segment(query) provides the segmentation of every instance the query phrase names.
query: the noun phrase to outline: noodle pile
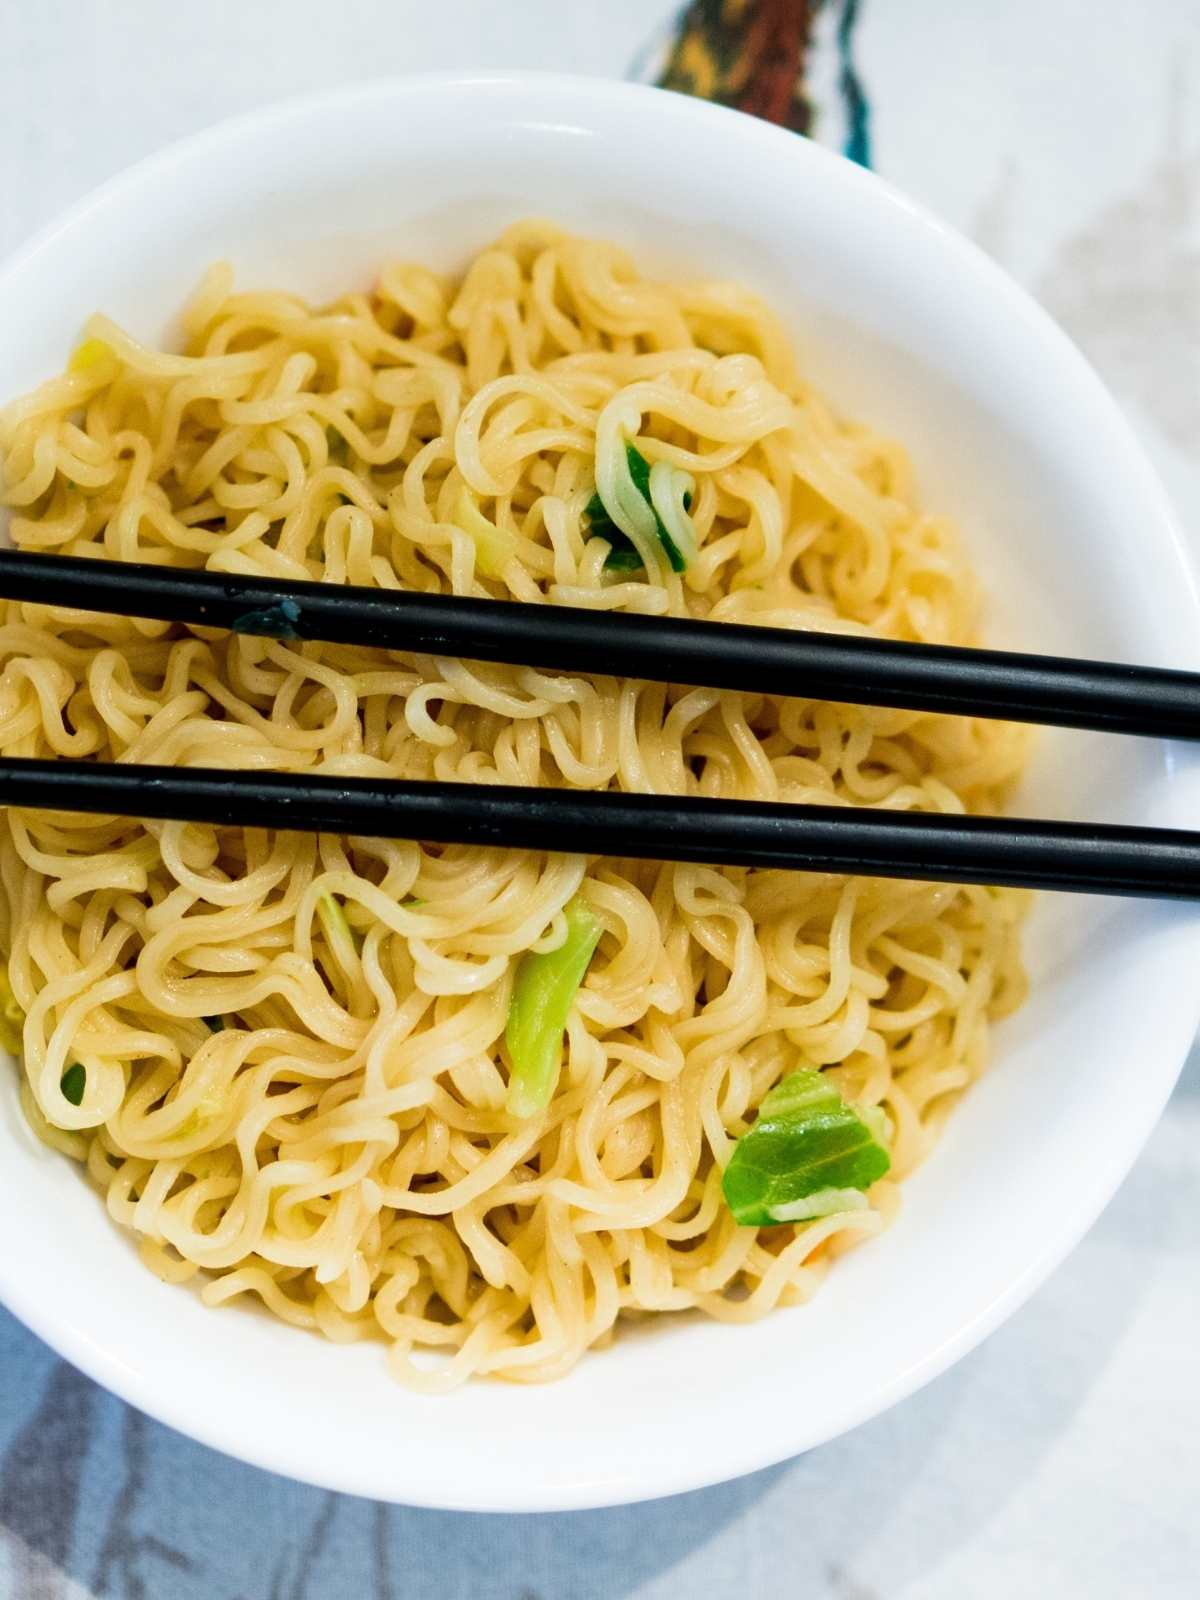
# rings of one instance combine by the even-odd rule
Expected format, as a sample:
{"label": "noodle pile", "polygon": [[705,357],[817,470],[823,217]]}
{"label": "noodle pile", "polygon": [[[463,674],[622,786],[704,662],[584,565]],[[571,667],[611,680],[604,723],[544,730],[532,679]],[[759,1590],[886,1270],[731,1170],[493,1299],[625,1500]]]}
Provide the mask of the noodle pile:
{"label": "noodle pile", "polygon": [[[1022,998],[1018,935],[1024,897],[1012,891],[640,862],[547,854],[10,810],[0,821],[0,924],[28,1118],[43,1138],[78,1160],[154,1271],[217,1305],[250,1294],[284,1320],[335,1339],[383,1338],[402,1381],[440,1390],[478,1372],[527,1381],[559,1377],[628,1314],[696,1309],[736,1322],[809,1298],[834,1255],[884,1224],[957,1094],[984,1069],[990,1023]],[[0,431],[13,542],[24,548],[225,571],[944,641],[971,638],[975,592],[951,528],[919,510],[904,453],[832,412],[798,380],[782,333],[754,297],[732,285],[646,282],[617,248],[528,222],[514,227],[453,280],[411,264],[387,268],[375,288],[316,309],[288,293],[235,293],[228,268],[213,269],[186,314],[186,355],[150,351],[98,316],[65,373],[7,410]],[[996,809],[1024,756],[1020,732],[996,723],[504,667],[10,603],[0,628],[0,749],[11,755],[636,791],[948,811]],[[799,1225],[738,1227],[721,1200],[721,1169],[768,1089],[799,1066],[824,1067],[848,1097],[888,1111],[893,1166],[864,1209]],[[521,1121],[506,1113],[505,1025],[517,959],[565,939],[564,908],[581,893],[605,930],[568,1020],[561,1074],[547,1109]],[[683,574],[637,537],[645,569],[605,572],[608,543],[588,534],[587,501],[628,496],[627,439],[688,502],[699,550]],[[86,1077],[79,1104],[63,1088],[76,1063]]]}

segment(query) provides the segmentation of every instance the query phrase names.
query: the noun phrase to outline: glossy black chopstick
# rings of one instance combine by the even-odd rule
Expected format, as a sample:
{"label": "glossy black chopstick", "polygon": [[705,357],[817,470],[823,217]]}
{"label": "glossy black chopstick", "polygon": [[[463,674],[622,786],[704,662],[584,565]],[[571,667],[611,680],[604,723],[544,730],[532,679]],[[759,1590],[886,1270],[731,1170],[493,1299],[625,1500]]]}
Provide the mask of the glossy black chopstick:
{"label": "glossy black chopstick", "polygon": [[209,769],[9,758],[0,760],[0,805],[211,823],[601,855],[1021,886],[1153,898],[1200,899],[1200,832],[828,807],[436,782],[416,783]]}
{"label": "glossy black chopstick", "polygon": [[1184,739],[1200,739],[1200,673],[1027,654],[937,646],[676,618],[222,574],[0,550],[0,597],[279,636],[366,645],[569,672],[599,673],[660,681]]}

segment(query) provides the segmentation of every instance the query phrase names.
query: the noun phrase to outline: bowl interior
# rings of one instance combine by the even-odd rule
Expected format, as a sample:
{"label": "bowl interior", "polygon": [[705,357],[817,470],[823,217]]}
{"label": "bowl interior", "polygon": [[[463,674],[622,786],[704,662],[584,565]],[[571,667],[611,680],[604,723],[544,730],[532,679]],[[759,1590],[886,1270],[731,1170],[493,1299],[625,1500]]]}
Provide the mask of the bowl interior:
{"label": "bowl interior", "polygon": [[[19,393],[59,367],[87,314],[100,307],[148,339],[163,336],[206,263],[229,257],[243,284],[285,285],[318,296],[369,283],[380,264],[398,255],[453,267],[510,221],[534,213],[626,243],[646,270],[738,279],[758,289],[791,326],[806,375],[847,412],[899,437],[915,456],[926,504],[958,518],[988,587],[988,641],[1036,649],[1196,665],[1197,590],[1159,490],[1111,403],[1064,337],[978,253],[872,179],[803,141],[701,104],[627,86],[529,77],[461,85],[433,79],[353,91],[234,123],[157,157],[86,203],[0,274],[0,398]],[[148,1275],[69,1163],[40,1147],[23,1126],[11,1074],[0,1079],[0,1295],[65,1355],[144,1409],[221,1448],[289,1474],[386,1499],[478,1509],[537,1509],[633,1500],[711,1482],[792,1454],[844,1430],[932,1376],[1018,1304],[1093,1219],[1133,1158],[1168,1094],[1195,1026],[1195,916],[1175,907],[1043,896],[1030,927],[1031,1000],[998,1035],[994,1071],[966,1098],[888,1235],[842,1261],[813,1303],[741,1329],[676,1318],[630,1332],[550,1389],[477,1384],[444,1399],[415,1398],[389,1380],[380,1347],[331,1347],[245,1310],[215,1314]],[[1184,825],[1200,797],[1200,767],[1152,742],[1044,732],[1018,808],[1045,814]]]}

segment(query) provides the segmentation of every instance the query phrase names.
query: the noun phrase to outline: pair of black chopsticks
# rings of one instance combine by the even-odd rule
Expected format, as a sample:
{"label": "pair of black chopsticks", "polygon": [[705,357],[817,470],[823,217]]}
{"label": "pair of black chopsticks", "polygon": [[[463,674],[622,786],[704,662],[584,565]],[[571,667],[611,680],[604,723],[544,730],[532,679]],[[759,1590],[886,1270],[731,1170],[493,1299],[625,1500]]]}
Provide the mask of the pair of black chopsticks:
{"label": "pair of black chopsticks", "polygon": [[[190,571],[148,565],[0,551],[0,597],[296,639],[312,639],[577,672],[1185,739],[1200,739],[1200,674],[1036,655],[912,644],[742,625]],[[421,783],[82,762],[0,759],[0,804],[222,824],[339,832],[605,855],[1025,886],[1166,898],[1200,898],[1200,834],[1187,831],[904,812],[450,783]]]}

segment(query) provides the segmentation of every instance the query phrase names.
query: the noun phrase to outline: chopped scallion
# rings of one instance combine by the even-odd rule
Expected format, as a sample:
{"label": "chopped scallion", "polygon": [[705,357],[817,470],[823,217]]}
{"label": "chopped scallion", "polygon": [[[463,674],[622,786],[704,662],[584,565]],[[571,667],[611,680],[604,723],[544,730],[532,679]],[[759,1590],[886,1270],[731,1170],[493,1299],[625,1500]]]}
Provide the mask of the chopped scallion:
{"label": "chopped scallion", "polygon": [[[617,526],[597,491],[584,508],[589,525],[589,537],[603,537],[610,545],[610,552],[605,561],[606,571],[634,571],[642,568],[643,562],[632,540]],[[631,442],[626,442],[625,449],[630,473],[636,489],[654,512],[656,531],[672,569],[682,573],[688,565],[688,552],[681,547],[681,539],[673,538],[651,496],[650,484],[652,467]],[[692,495],[685,492],[682,499],[683,511],[690,510]]]}

